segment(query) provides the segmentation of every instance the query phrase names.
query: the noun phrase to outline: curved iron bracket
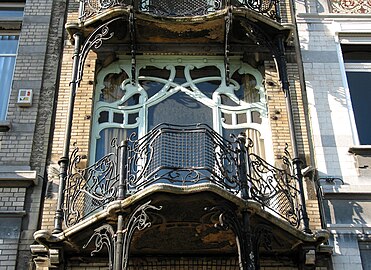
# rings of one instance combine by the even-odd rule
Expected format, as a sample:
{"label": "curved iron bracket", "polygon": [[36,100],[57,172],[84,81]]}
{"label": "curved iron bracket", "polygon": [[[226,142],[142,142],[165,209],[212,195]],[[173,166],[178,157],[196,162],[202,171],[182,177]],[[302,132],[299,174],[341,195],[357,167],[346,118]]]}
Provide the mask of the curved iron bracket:
{"label": "curved iron bracket", "polygon": [[123,214],[119,214],[118,218],[117,231],[115,234],[114,229],[110,224],[105,224],[95,229],[93,234],[83,247],[85,248],[94,240],[95,249],[91,253],[92,256],[100,252],[104,247],[107,250],[109,262],[109,270],[118,269],[127,270],[128,264],[130,246],[133,235],[135,231],[140,231],[152,226],[150,216],[147,212],[149,210],[161,210],[161,206],[157,207],[150,204],[151,200],[142,205],[138,206],[126,220],[125,225],[122,222]]}
{"label": "curved iron bracket", "polygon": [[215,227],[221,229],[226,230],[231,229],[235,233],[238,251],[240,270],[255,270],[256,261],[255,254],[252,243],[253,236],[250,230],[250,219],[249,214],[246,210],[242,212],[242,218],[239,218],[235,211],[229,207],[221,206],[217,206],[205,210],[214,211],[214,215],[212,216],[218,215],[218,222],[214,224]]}
{"label": "curved iron bracket", "polygon": [[80,52],[79,57],[79,62],[77,70],[77,84],[78,82],[79,84],[82,79],[85,61],[89,52],[92,48],[97,49],[101,47],[104,42],[105,41],[109,40],[114,36],[114,32],[111,31],[109,27],[113,23],[119,20],[123,20],[123,18],[119,17],[111,20],[101,25],[88,36],[86,40],[85,40]]}

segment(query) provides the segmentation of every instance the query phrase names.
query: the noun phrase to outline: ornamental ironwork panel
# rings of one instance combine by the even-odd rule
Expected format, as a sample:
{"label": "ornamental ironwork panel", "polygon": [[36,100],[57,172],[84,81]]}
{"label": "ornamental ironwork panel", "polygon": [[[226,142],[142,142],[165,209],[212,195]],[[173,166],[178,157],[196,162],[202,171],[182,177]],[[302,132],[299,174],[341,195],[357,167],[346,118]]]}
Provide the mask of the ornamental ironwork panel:
{"label": "ornamental ironwork panel", "polygon": [[248,180],[250,186],[249,190],[252,198],[260,203],[289,222],[292,226],[299,227],[301,219],[300,191],[297,185],[297,179],[293,173],[293,169],[289,154],[286,146],[285,153],[286,154],[283,158],[283,164],[286,169],[279,169],[273,166],[260,157],[253,153],[249,153],[249,158],[248,165],[250,169]]}
{"label": "ornamental ironwork panel", "polygon": [[[107,204],[119,198],[125,198],[149,187],[156,184],[167,184],[177,186],[190,186],[200,184],[207,184],[214,185],[244,199],[250,199],[260,203],[264,209],[285,220],[293,226],[299,227],[302,219],[300,197],[300,191],[297,186],[297,178],[294,176],[291,159],[286,149],[283,159],[283,169],[273,166],[253,152],[253,142],[241,135],[230,141],[222,137],[211,128],[203,124],[184,126],[160,124],[141,138],[137,139],[134,132],[124,144],[118,145],[115,140],[111,141],[114,151],[86,168],[81,168],[82,157],[78,155],[77,149],[73,152],[66,181],[65,198],[65,220],[66,226],[72,226],[94,212],[104,208]],[[122,147],[122,156],[119,154]]]}
{"label": "ornamental ironwork panel", "polygon": [[[81,22],[83,22],[90,18],[102,13],[115,7],[122,7],[124,8],[133,7],[135,11],[141,12],[156,16],[186,17],[191,16],[203,16],[225,8],[229,5],[227,0],[191,0],[187,1],[179,0],[101,0],[80,0],[80,7],[79,18]],[[229,2],[231,6],[249,9],[278,21],[280,20],[279,11],[279,0],[233,0]]]}
{"label": "ornamental ironwork panel", "polygon": [[237,193],[241,190],[237,175],[237,164],[236,153],[234,144],[224,139],[210,128],[206,125],[190,126],[172,126],[163,124],[156,127],[144,137],[138,140],[134,140],[129,144],[128,155],[128,165],[127,190],[135,192],[155,183],[165,183],[184,186],[188,185],[204,183],[212,183],[233,193]]}
{"label": "ornamental ironwork panel", "polygon": [[222,9],[225,5],[225,1],[221,0],[192,0],[188,1],[170,0],[141,0],[140,3],[139,9],[143,12],[149,13],[153,15],[160,16],[172,16],[176,17],[191,16],[200,16]]}
{"label": "ornamental ironwork panel", "polygon": [[100,209],[110,202],[116,200],[118,193],[119,170],[118,166],[120,157],[119,156],[119,147],[115,139],[113,139],[111,145],[114,150],[113,152],[106,155],[90,166],[84,168],[84,164],[86,161],[86,157],[78,155],[78,147],[73,151],[71,156],[66,180],[65,195],[65,204],[64,215],[65,223],[67,227],[71,226],[79,222],[90,214]]}

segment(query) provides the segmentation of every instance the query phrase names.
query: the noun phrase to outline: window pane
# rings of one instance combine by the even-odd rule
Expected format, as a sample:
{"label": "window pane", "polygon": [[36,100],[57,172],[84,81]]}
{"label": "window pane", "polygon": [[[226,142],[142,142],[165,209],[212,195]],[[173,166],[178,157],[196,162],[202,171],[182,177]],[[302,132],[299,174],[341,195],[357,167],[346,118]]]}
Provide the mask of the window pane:
{"label": "window pane", "polygon": [[113,148],[111,143],[113,139],[117,139],[117,143],[119,144],[123,141],[127,139],[133,132],[137,134],[137,129],[126,129],[112,128],[108,128],[103,130],[99,133],[100,137],[101,138],[96,141],[96,153],[95,157],[97,161],[98,160],[108,154],[114,152],[114,148]]}
{"label": "window pane", "polygon": [[342,45],[341,47],[343,54],[344,62],[347,63],[370,63],[371,61],[371,45],[357,45],[351,44],[353,45]]}
{"label": "window pane", "polygon": [[18,40],[18,36],[0,36],[0,120],[5,120],[6,116],[7,107],[10,93],[15,63],[15,54],[17,50]]}
{"label": "window pane", "polygon": [[365,145],[371,145],[371,130],[370,125],[371,105],[370,107],[371,99],[371,89],[370,85],[371,79],[371,72],[347,72],[347,77],[353,108],[360,144]]}
{"label": "window pane", "polygon": [[204,123],[212,127],[212,110],[208,107],[182,92],[178,92],[165,100],[153,106],[148,109],[148,130],[150,130],[157,125],[161,123],[165,123],[185,125],[191,124]]}
{"label": "window pane", "polygon": [[0,53],[1,55],[8,54],[12,55],[16,54],[17,51],[18,39],[20,37],[16,36],[0,35]]}
{"label": "window pane", "polygon": [[0,7],[0,16],[3,17],[23,17],[23,7]]}
{"label": "window pane", "polygon": [[359,242],[360,251],[362,266],[363,270],[371,270],[371,243],[369,242],[361,242],[360,244]]}
{"label": "window pane", "polygon": [[111,73],[106,76],[104,80],[104,87],[101,91],[100,97],[100,101],[109,102],[109,103],[114,102],[122,98],[125,92],[121,89],[121,85],[124,80],[128,78],[126,73],[124,72],[118,73],[120,74]]}

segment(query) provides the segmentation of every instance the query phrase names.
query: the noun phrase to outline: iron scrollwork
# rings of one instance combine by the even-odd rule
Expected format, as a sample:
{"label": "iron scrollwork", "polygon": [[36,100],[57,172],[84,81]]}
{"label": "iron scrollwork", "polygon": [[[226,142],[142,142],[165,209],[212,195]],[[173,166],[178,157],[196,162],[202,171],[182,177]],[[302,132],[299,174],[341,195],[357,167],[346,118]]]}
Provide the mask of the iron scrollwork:
{"label": "iron scrollwork", "polygon": [[177,0],[108,0],[80,0],[80,15],[79,19],[83,22],[92,17],[102,13],[114,7],[122,7],[124,8],[131,7],[140,12],[147,13],[151,15],[158,16],[185,17],[192,16],[203,16],[219,10],[221,10],[228,6],[227,2],[231,2],[232,6],[253,10],[258,13],[280,22],[280,11],[279,0],[234,0],[230,1],[224,0],[214,0],[210,1],[200,0],[185,1]]}
{"label": "iron scrollwork", "polygon": [[122,269],[127,269],[129,252],[131,240],[134,233],[137,230],[141,231],[151,226],[152,225],[149,216],[146,211],[151,209],[158,211],[162,209],[162,206],[157,207],[150,204],[152,202],[150,201],[136,208],[133,213],[128,220],[125,227],[124,233],[124,237],[122,255],[123,253]]}
{"label": "iron scrollwork", "polygon": [[247,270],[255,270],[256,261],[255,254],[253,247],[253,236],[250,230],[249,219],[249,214],[245,211],[242,212],[242,218],[238,217],[235,210],[229,207],[221,206],[216,206],[209,209],[204,209],[215,214],[212,216],[217,216],[217,222],[213,225],[217,228],[221,230],[227,230],[231,229],[236,236],[237,246],[238,250],[239,258],[240,269]]}
{"label": "iron scrollwork", "polygon": [[242,7],[253,10],[259,13],[279,22],[280,22],[281,18],[280,17],[280,13],[279,0],[236,0],[234,1],[232,0],[232,5],[239,6],[237,7]]}
{"label": "iron scrollwork", "polygon": [[93,234],[88,241],[83,247],[84,249],[90,244],[93,239],[95,239],[94,243],[95,247],[95,249],[91,252],[91,256],[93,256],[98,253],[104,248],[106,248],[107,249],[109,265],[109,269],[112,270],[113,268],[114,257],[115,241],[115,235],[114,230],[112,226],[108,224],[105,224],[95,229]]}
{"label": "iron scrollwork", "polygon": [[67,226],[72,226],[93,212],[104,207],[107,203],[118,199],[119,168],[118,164],[122,162],[126,172],[122,176],[124,188],[130,195],[155,184],[169,184],[177,186],[187,186],[205,183],[214,185],[244,199],[249,199],[259,202],[266,210],[290,223],[293,227],[299,227],[302,221],[300,194],[291,159],[286,148],[286,154],[283,158],[283,168],[280,169],[272,165],[253,152],[253,143],[242,134],[237,137],[232,141],[226,140],[206,125],[177,126],[166,124],[161,124],[149,132],[142,138],[136,139],[135,132],[130,136],[126,145],[125,158],[120,157],[120,146],[113,140],[114,152],[108,154],[87,168],[81,168],[80,163],[82,157],[77,155],[77,149],[73,152],[67,178],[67,186],[65,192],[65,220]]}
{"label": "iron scrollwork", "polygon": [[114,36],[114,32],[111,32],[109,27],[113,23],[119,20],[123,19],[119,17],[111,20],[101,25],[92,33],[91,33],[85,41],[82,47],[81,51],[79,55],[79,61],[77,75],[77,81],[78,83],[82,80],[84,68],[83,67],[86,59],[89,52],[92,48],[97,49],[101,47],[104,41],[110,40]]}
{"label": "iron scrollwork", "polygon": [[84,168],[83,162],[83,156],[78,155],[78,147],[73,151],[71,155],[66,182],[65,195],[65,208],[64,212],[65,216],[65,223],[68,227],[77,223],[90,214],[106,205],[117,198],[119,174],[118,172],[119,152],[119,147],[115,139],[111,141],[111,145],[115,151],[105,156],[92,165]]}
{"label": "iron scrollwork", "polygon": [[286,147],[285,152],[286,155],[283,158],[284,169],[279,169],[273,166],[254,153],[249,153],[250,169],[250,173],[249,180],[251,197],[263,205],[289,222],[292,226],[299,227],[301,219],[300,191],[297,187],[297,178],[293,175],[292,166],[287,148]]}
{"label": "iron scrollwork", "polygon": [[139,3],[140,10],[147,13],[158,16],[172,16],[176,17],[195,16],[199,16],[206,15],[209,13],[223,8],[223,1],[221,0],[206,1],[204,0],[180,1],[178,0],[174,1],[168,0],[140,0]]}
{"label": "iron scrollwork", "polygon": [[[94,238],[95,249],[91,252],[91,256],[93,256],[105,248],[107,249],[109,261],[109,269],[112,270],[114,265],[120,265],[123,270],[127,270],[129,255],[129,251],[132,238],[134,232],[144,230],[152,225],[149,214],[146,212],[149,210],[161,210],[161,206],[157,207],[150,204],[151,201],[137,207],[128,217],[123,228],[117,228],[117,233],[114,232],[114,228],[110,224],[105,224],[94,230],[94,233],[83,247],[83,248],[87,248]],[[119,234],[123,235],[123,244],[119,246],[118,236]]]}

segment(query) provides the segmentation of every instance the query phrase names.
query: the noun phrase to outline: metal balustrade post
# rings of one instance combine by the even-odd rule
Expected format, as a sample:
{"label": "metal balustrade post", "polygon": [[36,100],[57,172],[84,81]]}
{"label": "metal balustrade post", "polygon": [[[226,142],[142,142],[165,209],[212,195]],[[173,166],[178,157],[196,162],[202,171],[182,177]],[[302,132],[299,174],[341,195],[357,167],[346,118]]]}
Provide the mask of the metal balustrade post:
{"label": "metal balustrade post", "polygon": [[59,184],[57,203],[57,208],[55,213],[54,224],[54,228],[53,233],[58,233],[62,231],[63,212],[64,198],[64,191],[67,172],[69,160],[69,156],[71,136],[72,125],[73,121],[73,115],[76,92],[78,85],[78,67],[80,59],[79,54],[80,56],[81,40],[80,42],[81,33],[75,33],[74,36],[75,44],[74,49],[73,60],[72,79],[70,83],[70,93],[68,110],[67,115],[67,119],[64,140],[63,154],[58,163],[60,165]]}
{"label": "metal balustrade post", "polygon": [[120,158],[119,163],[120,161],[119,176],[118,195],[117,200],[121,200],[125,199],[127,190],[127,161],[128,141],[126,140],[121,143],[120,148]]}
{"label": "metal balustrade post", "polygon": [[123,214],[119,212],[118,217],[117,227],[116,238],[114,256],[113,261],[114,259],[114,265],[113,269],[116,270],[122,270],[123,249]]}
{"label": "metal balustrade post", "polygon": [[237,144],[238,150],[237,148],[238,157],[237,162],[238,160],[238,165],[237,163],[238,168],[239,176],[241,184],[241,197],[246,200],[249,199],[248,182],[248,178],[247,163],[246,161],[248,157],[246,147],[246,134],[242,133],[238,135],[237,140]]}
{"label": "metal balustrade post", "polygon": [[[243,270],[255,270],[256,260],[256,256],[257,256],[254,252],[252,242],[252,238],[253,236],[251,232],[250,219],[250,214],[245,209],[242,213],[242,230],[244,245],[245,252],[243,264]],[[259,252],[258,250],[255,252]]]}

